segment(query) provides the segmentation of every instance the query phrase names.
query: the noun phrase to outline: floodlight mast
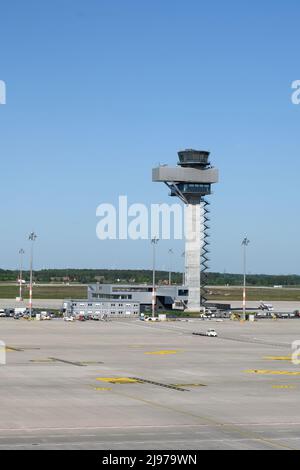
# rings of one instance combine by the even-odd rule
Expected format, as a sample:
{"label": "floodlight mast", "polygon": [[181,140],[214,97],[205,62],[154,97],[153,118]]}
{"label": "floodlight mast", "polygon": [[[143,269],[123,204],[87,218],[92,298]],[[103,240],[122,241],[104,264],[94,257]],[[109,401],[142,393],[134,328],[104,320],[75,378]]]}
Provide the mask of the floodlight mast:
{"label": "floodlight mast", "polygon": [[246,318],[246,293],[247,281],[246,277],[247,269],[247,248],[250,243],[250,241],[247,236],[243,239],[242,243],[243,249],[243,265],[244,269],[243,280],[243,320],[247,319]]}
{"label": "floodlight mast", "polygon": [[34,233],[36,232],[31,232],[28,238],[30,242],[31,240],[30,262],[30,275],[29,294],[29,315],[31,319],[32,317],[32,309],[33,289],[33,255],[34,243],[37,237],[38,236]]}
{"label": "floodlight mast", "polygon": [[152,174],[152,180],[155,182],[162,182],[166,184],[170,190],[170,196],[177,197],[185,204],[185,284],[188,289],[188,298],[187,311],[200,312],[207,299],[205,286],[206,284],[206,274],[208,267],[208,249],[209,243],[208,239],[209,221],[209,204],[205,197],[212,193],[211,189],[211,185],[218,182],[218,170],[212,167],[209,161],[209,152],[190,149],[178,152],[179,160],[177,167],[161,166],[153,169]]}
{"label": "floodlight mast", "polygon": [[23,279],[22,281],[23,273],[23,257],[25,253],[24,249],[21,248],[19,251],[20,259],[20,263],[19,280],[19,300],[21,301],[23,300],[22,291],[22,287]]}

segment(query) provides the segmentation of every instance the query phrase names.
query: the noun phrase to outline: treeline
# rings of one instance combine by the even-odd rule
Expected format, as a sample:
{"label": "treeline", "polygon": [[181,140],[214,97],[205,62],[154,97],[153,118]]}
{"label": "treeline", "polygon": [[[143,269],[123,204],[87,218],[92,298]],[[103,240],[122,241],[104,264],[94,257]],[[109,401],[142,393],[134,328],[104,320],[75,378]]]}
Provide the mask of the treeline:
{"label": "treeline", "polygon": [[[104,283],[152,283],[152,270],[137,270],[81,269],[45,269],[34,272],[34,278],[35,282],[46,283],[93,283],[97,282]],[[265,286],[270,287],[275,285],[286,286],[300,286],[300,275],[270,275],[252,274],[247,276],[247,284],[251,286]],[[217,286],[228,285],[233,286],[243,284],[243,277],[241,274],[219,273],[212,272],[208,274],[208,284]],[[10,281],[15,282],[19,276],[18,270],[6,270],[0,269],[0,282]],[[165,271],[157,271],[156,276],[157,282],[162,284],[168,282],[169,273]],[[182,273],[172,273],[172,282],[178,284],[182,283],[183,276]],[[23,279],[29,281],[29,271],[23,272]]]}
{"label": "treeline", "polygon": [[[300,286],[300,275],[275,275],[253,274],[247,274],[247,284],[251,286],[263,286],[267,287],[280,286],[287,287]],[[217,286],[226,285],[234,286],[243,284],[243,275],[239,274],[221,273],[208,273],[208,284]]]}

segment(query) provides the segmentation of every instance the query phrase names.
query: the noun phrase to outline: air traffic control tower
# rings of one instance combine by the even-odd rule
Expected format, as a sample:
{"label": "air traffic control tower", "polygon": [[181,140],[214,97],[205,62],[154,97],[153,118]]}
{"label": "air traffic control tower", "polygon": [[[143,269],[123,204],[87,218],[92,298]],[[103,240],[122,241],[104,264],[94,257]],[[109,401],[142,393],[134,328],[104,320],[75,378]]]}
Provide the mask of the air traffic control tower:
{"label": "air traffic control tower", "polygon": [[177,167],[161,166],[152,170],[152,180],[155,182],[163,182],[170,188],[170,196],[177,196],[185,203],[185,225],[184,229],[185,237],[185,284],[188,289],[188,298],[187,311],[199,312],[207,300],[206,295],[206,272],[208,268],[208,249],[209,243],[208,239],[209,221],[209,204],[205,197],[212,193],[211,188],[213,184],[218,182],[218,170],[212,167],[209,160],[209,152],[190,149],[178,152],[179,160]]}

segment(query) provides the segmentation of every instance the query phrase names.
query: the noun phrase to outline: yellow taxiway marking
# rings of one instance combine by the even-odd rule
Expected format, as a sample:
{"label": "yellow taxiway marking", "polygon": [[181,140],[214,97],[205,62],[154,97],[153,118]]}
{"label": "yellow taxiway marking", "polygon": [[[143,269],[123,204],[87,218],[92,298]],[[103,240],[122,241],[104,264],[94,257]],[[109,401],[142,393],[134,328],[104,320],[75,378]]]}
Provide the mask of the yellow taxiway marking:
{"label": "yellow taxiway marking", "polygon": [[95,379],[98,381],[99,381],[116,384],[127,384],[134,383],[138,383],[140,382],[136,379],[134,379],[127,377],[99,377]]}
{"label": "yellow taxiway marking", "polygon": [[22,350],[15,349],[17,348],[9,347],[2,347],[4,346],[0,347],[0,352],[19,352]]}
{"label": "yellow taxiway marking", "polygon": [[0,352],[19,352],[15,349],[7,347],[5,348],[1,347],[0,350]]}
{"label": "yellow taxiway marking", "polygon": [[295,389],[296,387],[292,385],[273,385],[272,388],[275,389]]}
{"label": "yellow taxiway marking", "polygon": [[182,351],[178,350],[161,350],[159,351],[146,352],[143,354],[150,355],[169,355],[176,354]]}
{"label": "yellow taxiway marking", "polygon": [[266,356],[262,359],[268,360],[279,361],[290,361],[292,360],[292,356],[291,355],[289,356]]}
{"label": "yellow taxiway marking", "polygon": [[299,372],[287,371],[266,370],[247,370],[244,372],[249,373],[261,375],[283,375],[296,376],[300,376],[300,370]]}
{"label": "yellow taxiway marking", "polygon": [[96,391],[111,391],[112,389],[113,388],[105,387],[97,387],[93,389]]}

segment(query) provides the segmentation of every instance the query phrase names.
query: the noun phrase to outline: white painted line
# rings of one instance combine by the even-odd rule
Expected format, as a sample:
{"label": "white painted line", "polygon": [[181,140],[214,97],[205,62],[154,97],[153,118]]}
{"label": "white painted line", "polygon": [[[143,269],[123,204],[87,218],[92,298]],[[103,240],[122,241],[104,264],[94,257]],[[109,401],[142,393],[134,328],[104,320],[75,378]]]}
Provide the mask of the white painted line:
{"label": "white painted line", "polygon": [[140,426],[142,425],[124,426],[101,426],[73,427],[36,427],[30,428],[28,427],[23,429],[19,428],[0,428],[0,432],[22,432],[47,431],[73,431],[96,430],[110,430],[117,429],[121,430],[148,429],[160,429],[183,428],[225,427],[231,427],[235,426],[246,427],[260,427],[264,426],[269,427],[276,426],[286,426],[287,428],[291,426],[300,426],[300,422],[285,422],[263,423],[229,423],[213,423],[209,424],[205,423],[201,424],[183,424],[161,425],[148,425]]}

